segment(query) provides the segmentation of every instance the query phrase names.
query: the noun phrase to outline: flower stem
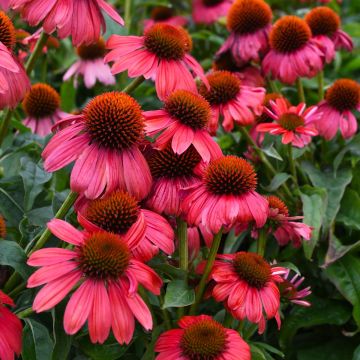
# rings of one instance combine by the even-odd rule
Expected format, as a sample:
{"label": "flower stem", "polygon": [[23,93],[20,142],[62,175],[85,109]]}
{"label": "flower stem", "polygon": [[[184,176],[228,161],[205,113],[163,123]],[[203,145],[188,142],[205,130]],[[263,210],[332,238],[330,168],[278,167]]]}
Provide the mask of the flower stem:
{"label": "flower stem", "polygon": [[6,113],[3,121],[1,125],[0,132],[0,147],[3,142],[8,132],[8,130],[11,120],[13,114],[13,110],[8,109]]}
{"label": "flower stem", "polygon": [[298,188],[298,183],[296,170],[295,161],[293,157],[293,149],[291,144],[292,143],[288,144],[288,153],[290,169],[293,179],[294,182],[297,188]]}
{"label": "flower stem", "polygon": [[232,322],[233,322],[233,318],[231,314],[227,311],[225,311],[225,315],[223,323],[223,326],[227,328],[231,328]]}
{"label": "flower stem", "polygon": [[259,235],[257,241],[257,253],[263,257],[264,257],[265,253],[266,245],[266,230],[263,228],[259,230]]}
{"label": "flower stem", "polygon": [[127,27],[128,31],[128,33],[130,33],[131,25],[131,0],[125,0],[124,13],[124,18],[125,26]]}
{"label": "flower stem", "polygon": [[[263,152],[257,145],[250,135],[249,134],[246,128],[242,126],[240,126],[240,131],[249,144],[251,145],[257,154],[260,158],[262,162],[274,177],[278,173],[269,161],[266,156]],[[293,196],[290,191],[288,187],[284,182],[281,186],[282,186],[286,194],[289,198],[292,198]]]}
{"label": "flower stem", "polygon": [[305,103],[305,95],[303,85],[301,79],[302,78],[298,78],[296,81],[297,88],[298,92],[299,100],[300,103]]}
{"label": "flower stem", "polygon": [[33,313],[33,311],[32,307],[30,307],[16,314],[18,318],[21,318],[22,319],[27,317]]}
{"label": "flower stem", "polygon": [[320,71],[318,74],[318,91],[319,101],[323,100],[324,98],[324,71]]}
{"label": "flower stem", "polygon": [[181,270],[187,271],[188,269],[189,258],[188,257],[188,246],[187,227],[187,223],[183,220],[179,218],[178,217],[177,222],[178,237],[179,243],[179,266]]}
{"label": "flower stem", "polygon": [[207,261],[205,267],[204,271],[196,292],[195,297],[195,303],[191,305],[190,311],[190,315],[194,315],[196,312],[198,306],[202,299],[205,289],[207,281],[212,269],[221,241],[223,229],[221,228],[218,233],[214,236]]}
{"label": "flower stem", "polygon": [[37,42],[33,52],[29,58],[25,66],[26,71],[28,75],[30,74],[33,69],[35,65],[36,61],[41,54],[44,47],[48,39],[49,35],[43,31],[40,36]]}
{"label": "flower stem", "polygon": [[280,93],[280,92],[274,80],[272,80],[269,78],[267,79],[268,83],[268,84],[270,88],[273,93]]}
{"label": "flower stem", "polygon": [[140,77],[135,78],[132,82],[123,89],[122,92],[129,94],[133,91],[143,82],[144,82],[145,78],[142,76],[138,76]]}
{"label": "flower stem", "polygon": [[[71,207],[72,207],[78,196],[78,194],[74,192],[71,191],[56,214],[54,219],[63,219],[66,215]],[[33,253],[35,251],[43,247],[46,243],[51,235],[50,229],[46,228],[37,242],[30,252],[29,255]]]}

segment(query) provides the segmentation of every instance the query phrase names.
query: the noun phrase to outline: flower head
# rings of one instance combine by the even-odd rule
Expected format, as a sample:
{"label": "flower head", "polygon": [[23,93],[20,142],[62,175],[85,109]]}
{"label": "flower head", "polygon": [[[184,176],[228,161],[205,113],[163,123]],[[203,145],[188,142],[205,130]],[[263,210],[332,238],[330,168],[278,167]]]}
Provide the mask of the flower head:
{"label": "flower head", "polygon": [[56,122],[70,115],[61,111],[60,108],[60,96],[56,90],[47,84],[42,83],[38,83],[33,85],[23,100],[22,104],[26,117],[24,120],[24,124],[30,128],[35,133],[41,136],[45,136],[51,133],[51,129]]}
{"label": "flower head", "polygon": [[230,35],[219,51],[219,53],[229,50],[231,51],[235,59],[240,63],[244,64],[252,60],[258,60],[260,55],[267,51],[268,47],[268,38],[271,27],[272,13],[270,6],[264,0],[236,0],[230,8],[227,18],[227,25]]}
{"label": "flower head", "polygon": [[352,137],[356,133],[358,126],[356,118],[352,111],[360,110],[360,85],[356,81],[349,79],[337,79],[332,86],[327,89],[324,101],[319,104],[318,111],[319,116],[318,120],[315,124],[319,134],[327,140],[334,138],[339,129],[345,139]]}
{"label": "flower head", "polygon": [[324,53],[327,63],[333,60],[335,56],[335,50],[344,49],[351,52],[353,48],[353,43],[351,37],[346,33],[340,29],[341,21],[339,15],[329,7],[321,6],[312,9],[306,16],[305,20],[311,29],[313,38],[317,41],[318,45]]}
{"label": "flower head", "polygon": [[177,216],[181,214],[181,205],[184,196],[182,190],[191,186],[200,181],[200,179],[196,171],[201,161],[201,157],[193,146],[191,146],[181,154],[176,154],[169,145],[162,150],[154,150],[150,152],[147,158],[148,162],[154,181],[153,186],[146,203],[149,207],[159,213],[163,213],[167,215],[175,215]]}
{"label": "flower head", "polygon": [[259,332],[262,333],[265,328],[266,319],[276,318],[280,328],[280,317],[279,313],[280,305],[280,293],[277,284],[283,281],[280,275],[287,271],[281,267],[272,267],[259,255],[255,253],[245,252],[237,252],[239,253],[218,256],[219,260],[215,262],[210,278],[216,282],[211,293],[217,302],[225,302],[225,304],[234,317],[240,320],[247,318],[249,321],[259,325]]}
{"label": "flower head", "polygon": [[293,84],[298,77],[314,77],[323,67],[323,53],[313,39],[310,27],[305,21],[295,16],[284,16],[276,22],[270,33],[270,50],[265,57],[262,63],[263,70],[266,74],[270,74],[275,78],[285,83]]}
{"label": "flower head", "polygon": [[107,194],[116,189],[126,190],[132,195],[139,199],[143,199],[149,192],[152,180],[149,168],[138,147],[144,140],[144,121],[140,106],[134,99],[125,93],[111,92],[97,96],[88,103],[81,115],[75,115],[62,121],[70,124],[55,134],[43,152],[44,166],[47,171],[55,171],[76,160],[71,176],[71,188],[76,192],[83,193],[89,198],[94,199],[105,193]]}
{"label": "flower head", "polygon": [[279,284],[279,287],[282,299],[286,299],[294,304],[307,307],[311,306],[311,303],[303,299],[311,294],[311,290],[310,286],[307,287],[300,290],[298,289],[305,279],[304,277],[297,273],[292,278],[290,275],[291,272],[290,269],[287,269],[286,273],[282,275],[284,281]]}
{"label": "flower head", "polygon": [[228,155],[213,161],[205,168],[203,175],[202,181],[189,188],[189,193],[183,202],[183,210],[187,217],[189,224],[197,225],[201,224],[213,233],[217,233],[222,227],[229,229],[237,222],[248,222],[255,221],[257,227],[262,227],[266,221],[268,210],[268,201],[255,191],[257,184],[257,176],[252,166],[244,159]]}
{"label": "flower head", "polygon": [[14,359],[14,355],[20,356],[22,345],[22,326],[21,322],[18,317],[11,312],[5,305],[15,306],[15,305],[12,299],[0,290],[0,349],[1,359],[7,360]]}
{"label": "flower head", "polygon": [[193,0],[192,17],[195,23],[204,24],[211,24],[216,22],[220,18],[226,15],[233,1],[234,0]]}
{"label": "flower head", "polygon": [[260,115],[262,108],[262,104],[265,94],[265,89],[260,87],[254,87],[242,85],[241,81],[238,76],[228,71],[215,71],[208,74],[207,78],[210,85],[210,90],[202,83],[199,88],[199,93],[210,103],[212,110],[212,117],[209,126],[212,133],[216,132],[220,115],[224,117],[222,124],[226,131],[231,131],[234,126],[234,122],[243,126],[253,123],[255,119],[255,115]]}
{"label": "flower head", "polygon": [[87,201],[83,198],[78,214],[79,223],[86,229],[90,231],[99,231],[103,230],[109,232],[122,236],[130,236],[130,233],[139,240],[138,246],[132,251],[135,257],[140,260],[145,262],[149,260],[158,253],[160,249],[167,254],[172,254],[174,251],[174,233],[168,221],[161,216],[151,211],[141,208],[138,200],[129,194],[123,191],[115,191],[105,197],[100,199]]}
{"label": "flower head", "polygon": [[302,243],[302,239],[306,240],[310,240],[312,232],[312,228],[306,224],[300,222],[292,221],[293,220],[302,220],[304,216],[289,216],[289,212],[287,207],[283,201],[276,196],[271,195],[267,197],[269,204],[269,214],[270,230],[278,242],[280,246],[284,246],[291,241],[294,247],[299,247]]}
{"label": "flower head", "polygon": [[92,88],[96,83],[97,80],[105,85],[115,85],[115,77],[111,74],[110,67],[106,64],[104,64],[104,57],[106,53],[105,41],[101,38],[94,43],[87,45],[82,45],[77,48],[77,53],[80,59],[71,66],[64,75],[63,80],[66,81],[74,75],[74,82],[76,87],[79,75],[83,76],[85,86],[88,88]]}
{"label": "flower head", "polygon": [[265,112],[276,122],[270,123],[261,123],[256,127],[256,131],[261,132],[268,132],[273,135],[282,135],[282,143],[287,144],[291,143],[292,145],[300,148],[305,146],[311,141],[311,137],[319,134],[315,128],[314,122],[319,118],[319,114],[316,113],[317,107],[313,106],[305,110],[306,105],[302,103],[297,106],[292,106],[283,98],[279,98],[274,101],[270,100],[270,108],[265,108]]}
{"label": "flower head", "polygon": [[175,9],[173,7],[165,6],[156,6],[151,10],[150,19],[144,19],[144,29],[145,31],[150,28],[155,24],[160,23],[168,24],[174,26],[185,26],[188,21],[186,17],[176,15]]}
{"label": "flower head", "polygon": [[180,329],[173,329],[161,334],[155,345],[155,352],[160,353],[155,359],[188,360],[200,359],[213,360],[230,360],[235,359],[250,360],[251,358],[249,345],[245,342],[235,330],[225,328],[211,317],[207,315],[201,315],[197,316],[186,316],[179,320],[179,325]]}
{"label": "flower head", "polygon": [[49,248],[38,250],[31,255],[28,261],[28,265],[40,267],[28,280],[28,287],[32,288],[46,284],[38,293],[33,304],[33,309],[37,312],[42,312],[53,308],[69,294],[73,288],[77,286],[66,307],[64,318],[64,330],[71,335],[77,333],[87,320],[91,342],[102,343],[106,340],[111,328],[118,343],[130,343],[134,330],[134,317],[138,320],[146,330],[150,330],[152,326],[152,318],[149,309],[137,292],[139,283],[154,294],[159,295],[162,282],[158,275],[150,268],[134,258],[132,251],[138,244],[138,239],[131,235],[122,237],[118,235],[102,231],[94,232],[87,231],[83,232],[76,229],[69,224],[61,220],[52,220],[48,225],[51,232],[60,239],[75,246],[73,250],[58,248]]}
{"label": "flower head", "polygon": [[201,96],[186,90],[177,90],[170,94],[164,102],[164,106],[163,110],[150,111],[144,112],[146,123],[146,131],[147,135],[152,136],[161,133],[156,139],[155,143],[155,147],[159,149],[164,149],[170,142],[173,151],[177,154],[181,154],[193,145],[204,161],[209,162],[210,160],[221,156],[222,152],[218,144],[212,139],[207,130],[208,125],[211,118],[211,111],[209,103]]}
{"label": "flower head", "polygon": [[13,48],[15,44],[16,36],[15,29],[11,20],[3,11],[0,11],[0,79],[1,77],[0,86],[0,109],[7,107],[14,108],[23,97],[30,87],[30,82],[23,67],[12,53]]}
{"label": "flower head", "polygon": [[207,82],[201,67],[197,62],[189,53],[192,47],[192,41],[189,35],[184,29],[167,24],[162,23],[158,23],[146,30],[143,36],[126,36],[112,35],[107,42],[107,47],[112,50],[105,57],[106,62],[114,61],[111,73],[116,74],[128,70],[129,77],[136,77],[142,75],[147,79],[151,78],[155,78],[156,91],[160,99],[163,100],[176,89],[185,89],[191,91],[196,92],[196,86],[191,70],[204,81]]}
{"label": "flower head", "polygon": [[64,38],[71,35],[73,43],[76,47],[82,44],[89,44],[98,40],[102,31],[106,30],[105,20],[102,11],[104,12],[120,25],[124,24],[123,20],[117,13],[112,6],[108,4],[105,0],[94,0],[76,1],[72,0],[64,2],[63,0],[57,0],[39,5],[37,1],[33,0],[10,0],[10,5],[13,9],[21,11],[22,17],[32,26],[38,26],[41,22],[45,32],[51,33],[57,30],[59,38]]}

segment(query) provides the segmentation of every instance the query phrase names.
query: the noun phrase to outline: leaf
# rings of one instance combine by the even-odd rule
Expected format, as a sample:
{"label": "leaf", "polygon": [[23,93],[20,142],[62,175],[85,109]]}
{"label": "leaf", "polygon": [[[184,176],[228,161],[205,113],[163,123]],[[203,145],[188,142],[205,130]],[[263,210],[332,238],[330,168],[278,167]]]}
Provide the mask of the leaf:
{"label": "leaf", "polygon": [[303,242],[303,247],[305,255],[307,259],[311,259],[314,250],[318,242],[320,233],[320,229],[323,223],[325,214],[325,210],[327,205],[327,194],[325,189],[321,188],[313,188],[309,186],[305,186],[301,188],[301,194],[300,194],[303,205],[303,211],[304,217],[303,222],[308,225],[313,227],[311,239]]}
{"label": "leaf", "polygon": [[310,328],[314,326],[326,324],[329,325],[341,325],[347,322],[351,316],[351,309],[347,304],[341,301],[319,298],[311,296],[310,300],[312,305],[311,307],[295,307],[292,311],[285,319],[281,327],[279,341],[281,347],[285,349],[291,346],[292,340],[300,328]]}
{"label": "leaf", "polygon": [[254,360],[266,360],[266,358],[262,350],[258,347],[252,344],[251,345],[251,359]]}
{"label": "leaf", "polygon": [[70,352],[71,347],[73,339],[73,337],[65,333],[63,325],[64,306],[61,305],[52,310],[53,326],[54,349],[52,357],[52,360],[60,360],[67,359]]}
{"label": "leaf", "polygon": [[15,242],[11,241],[1,240],[0,243],[0,265],[6,265],[11,266],[16,271],[25,279],[29,277],[31,273],[31,269],[26,263],[27,257],[23,249]]}
{"label": "leaf", "polygon": [[343,223],[347,227],[356,230],[360,230],[360,198],[359,194],[355,191],[351,189],[347,189],[341,202],[340,210],[336,220]]}
{"label": "leaf", "polygon": [[23,345],[22,356],[23,360],[51,360],[53,351],[53,342],[50,337],[48,330],[45,326],[31,319],[24,319],[26,324],[23,331]]}
{"label": "leaf", "polygon": [[188,288],[185,280],[174,280],[169,283],[167,287],[165,296],[164,301],[163,308],[176,307],[181,307],[190,305],[194,303],[195,299],[195,293],[193,289]]}
{"label": "leaf", "polygon": [[345,255],[350,252],[359,248],[360,248],[360,240],[350,245],[343,245],[337,237],[331,231],[329,234],[329,246],[325,257],[324,264],[320,267],[325,268]]}
{"label": "leaf", "polygon": [[[128,346],[122,346],[117,342],[113,340],[108,340],[102,345],[98,344],[94,344],[90,342],[91,341],[87,338],[81,338],[79,342],[80,347],[83,352],[93,360],[116,360],[122,358],[122,357],[128,349]],[[134,336],[132,340],[134,342]]]}
{"label": "leaf", "polygon": [[283,161],[283,159],[274,147],[274,146],[272,143],[271,145],[263,147],[262,150],[264,153],[270,157],[277,159],[281,161]]}
{"label": "leaf", "polygon": [[350,151],[353,154],[360,156],[360,133],[350,140],[350,141],[337,155],[334,160],[333,164],[335,173],[337,172],[338,168],[342,161],[346,153]]}
{"label": "leaf", "polygon": [[355,306],[360,304],[360,258],[348,254],[332,264],[324,270],[326,274],[339,291],[351,304]]}
{"label": "leaf", "polygon": [[291,177],[291,175],[287,173],[277,173],[271,181],[269,185],[263,188],[269,192],[271,192],[275,191]]}
{"label": "leaf", "polygon": [[25,211],[29,211],[33,206],[36,197],[40,194],[43,189],[43,185],[48,182],[51,178],[52,174],[45,171],[37,164],[33,163],[29,158],[26,157],[21,159],[21,166],[20,175],[23,180],[25,193],[24,202],[24,207]]}
{"label": "leaf", "polygon": [[327,231],[334,220],[340,208],[340,202],[342,198],[345,191],[347,185],[351,182],[352,178],[352,174],[351,169],[344,169],[335,176],[334,173],[324,172],[314,167],[310,162],[304,161],[302,165],[303,170],[308,174],[312,183],[316,187],[323,188],[327,190],[328,196],[328,201],[326,209],[325,217],[324,226],[325,231]]}
{"label": "leaf", "polygon": [[352,360],[360,360],[360,345],[355,349]]}

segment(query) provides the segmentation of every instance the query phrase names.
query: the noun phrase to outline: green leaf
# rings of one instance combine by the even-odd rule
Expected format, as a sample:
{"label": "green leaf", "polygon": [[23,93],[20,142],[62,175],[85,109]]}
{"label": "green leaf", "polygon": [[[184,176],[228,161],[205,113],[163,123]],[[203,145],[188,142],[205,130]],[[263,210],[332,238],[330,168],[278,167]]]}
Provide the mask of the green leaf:
{"label": "green leaf", "polygon": [[[358,134],[352,139],[350,141],[337,155],[334,160],[333,164],[335,173],[337,172],[338,168],[342,162],[343,159],[346,153],[350,151],[353,154],[360,156],[360,134]],[[360,57],[359,59],[356,60],[360,60]]]}
{"label": "green leaf", "polygon": [[267,155],[270,157],[274,158],[278,160],[283,161],[283,159],[279,153],[277,151],[274,146],[274,144],[270,144],[269,146],[266,146],[262,148],[262,151]]}
{"label": "green leaf", "polygon": [[37,164],[33,163],[30,159],[25,157],[21,159],[21,166],[20,175],[23,180],[25,193],[24,202],[24,207],[25,211],[29,211],[32,207],[36,198],[41,192],[43,189],[43,185],[48,182],[51,178],[52,174],[45,171]]}
{"label": "green leaf", "polygon": [[334,220],[340,208],[340,202],[342,198],[345,191],[347,185],[351,182],[352,178],[352,174],[351,169],[344,169],[335,176],[334,173],[327,172],[323,172],[310,163],[311,162],[303,161],[302,166],[303,170],[308,174],[312,183],[316,187],[323,188],[327,190],[328,196],[328,201],[326,209],[324,225],[325,231],[327,231]]}
{"label": "green leaf", "polygon": [[313,296],[309,299],[312,305],[311,307],[295,307],[292,311],[285,319],[281,327],[279,341],[281,347],[285,349],[291,346],[292,340],[300,328],[310,328],[314,326],[326,324],[329,325],[341,325],[347,322],[351,316],[351,310],[349,306],[342,301],[318,298]]}
{"label": "green leaf", "polygon": [[303,242],[303,247],[305,255],[307,259],[311,259],[314,250],[318,242],[320,233],[320,229],[323,223],[325,214],[325,210],[327,205],[327,194],[325,189],[319,188],[313,188],[309,186],[304,186],[301,190],[301,194],[300,194],[303,205],[303,210],[304,218],[303,222],[308,225],[313,227],[312,236],[310,240]]}
{"label": "green leaf", "polygon": [[351,304],[355,306],[360,304],[360,258],[348,254],[332,264],[324,270],[326,274],[339,291]]}
{"label": "green leaf", "polygon": [[195,299],[195,294],[194,290],[189,288],[185,280],[174,280],[169,283],[167,287],[165,296],[164,301],[163,308],[176,307],[181,307],[190,305],[194,303]]}
{"label": "green leaf", "polygon": [[63,325],[64,306],[61,305],[52,310],[53,326],[54,349],[52,357],[52,360],[60,360],[67,359],[70,352],[71,347],[73,339],[73,337],[65,333]]}
{"label": "green leaf", "polygon": [[360,360],[360,345],[355,349],[352,360]]}
{"label": "green leaf", "polygon": [[26,263],[27,257],[23,249],[15,242],[11,241],[1,240],[0,243],[0,265],[6,265],[10,266],[16,271],[25,279],[29,277],[31,273],[31,269]]}
{"label": "green leaf", "polygon": [[258,347],[252,344],[251,345],[251,359],[254,360],[266,360],[266,358],[262,350]]}
{"label": "green leaf", "polygon": [[[93,360],[116,360],[122,358],[122,357],[128,349],[128,346],[122,346],[117,342],[113,340],[107,340],[104,344],[100,345],[101,344],[95,344],[91,343],[89,339],[86,336],[85,338],[81,338],[79,342],[80,348],[83,352]],[[134,337],[132,340],[134,341]]]}
{"label": "green leaf", "polygon": [[360,240],[350,245],[343,245],[337,237],[331,232],[329,234],[329,245],[325,258],[324,263],[321,267],[325,268],[331,264],[347,254],[348,253],[360,248]]}
{"label": "green leaf", "polygon": [[360,230],[360,198],[359,194],[355,191],[351,189],[347,189],[341,202],[340,210],[336,220],[344,224],[348,228],[356,230]]}
{"label": "green leaf", "polygon": [[45,326],[31,319],[23,319],[26,323],[23,332],[23,345],[22,356],[23,360],[51,360],[53,351],[53,342],[50,337],[48,330]]}
{"label": "green leaf", "polygon": [[267,191],[270,192],[271,192],[275,191],[291,177],[291,175],[287,173],[277,173],[271,181],[269,185],[263,188]]}

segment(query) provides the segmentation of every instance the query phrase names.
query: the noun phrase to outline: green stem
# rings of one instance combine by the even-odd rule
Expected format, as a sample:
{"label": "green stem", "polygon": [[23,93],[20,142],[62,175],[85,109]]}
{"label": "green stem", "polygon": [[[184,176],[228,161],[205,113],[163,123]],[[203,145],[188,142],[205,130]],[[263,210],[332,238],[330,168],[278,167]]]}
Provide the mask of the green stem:
{"label": "green stem", "polygon": [[223,326],[227,328],[231,328],[233,320],[233,319],[232,315],[228,312],[226,310],[224,319],[223,324]]}
{"label": "green stem", "polygon": [[[250,135],[245,127],[241,126],[239,127],[240,131],[247,141],[253,148],[254,150],[260,158],[262,162],[269,171],[274,176],[278,173],[269,161],[266,156],[263,152],[257,145],[253,139]],[[286,194],[289,198],[292,198],[293,196],[288,187],[284,182],[281,186],[282,186]]]}
{"label": "green stem", "polygon": [[297,88],[298,92],[299,102],[301,103],[305,103],[305,95],[303,85],[301,79],[302,78],[298,78],[296,81]]}
{"label": "green stem", "polygon": [[[56,214],[54,219],[63,219],[66,215],[71,207],[72,207],[78,196],[78,194],[71,191]],[[51,236],[51,232],[47,227],[37,242],[30,252],[29,255],[33,253],[35,251],[43,247]]]}
{"label": "green stem", "polygon": [[19,318],[23,318],[22,319],[27,317],[33,313],[33,309],[31,307],[29,308],[28,308],[16,314]]}
{"label": "green stem", "polygon": [[267,78],[268,84],[270,88],[273,93],[280,93],[280,92],[275,82],[275,81],[272,80],[268,78],[268,80]]}
{"label": "green stem", "polygon": [[190,315],[195,315],[198,306],[202,299],[205,290],[209,275],[210,275],[221,241],[223,229],[221,228],[219,232],[214,236],[212,244],[210,250],[203,274],[195,294],[195,303],[191,305],[190,311]]}
{"label": "green stem", "polygon": [[293,156],[293,149],[291,144],[292,143],[288,144],[288,154],[290,169],[293,179],[295,185],[298,187],[298,183],[296,169],[295,162]]}
{"label": "green stem", "polygon": [[9,127],[11,120],[13,112],[13,110],[8,109],[5,116],[3,121],[1,125],[0,132],[0,147],[3,142],[8,132]]}
{"label": "green stem", "polygon": [[188,271],[189,258],[188,253],[188,246],[187,227],[187,223],[183,220],[179,218],[177,220],[177,226],[179,245],[179,266],[181,270]]}
{"label": "green stem", "polygon": [[12,298],[13,298],[19,294],[20,292],[26,288],[26,282],[24,282],[20,284],[19,285],[9,292],[8,291],[8,295]]}
{"label": "green stem", "polygon": [[122,92],[129,94],[134,90],[143,82],[144,82],[145,78],[142,76],[138,76],[140,77],[135,78],[132,82],[123,89]]}
{"label": "green stem", "polygon": [[49,35],[43,31],[38,40],[35,47],[33,52],[29,58],[25,66],[26,71],[28,75],[29,75],[34,68],[36,61],[41,54],[44,47],[49,37]]}
{"label": "green stem", "polygon": [[128,31],[128,33],[130,33],[131,25],[131,0],[125,0],[124,18],[125,26],[127,27]]}
{"label": "green stem", "polygon": [[245,324],[244,320],[239,320],[239,324],[237,328],[237,333],[238,331],[241,336],[244,328],[244,324]]}
{"label": "green stem", "polygon": [[259,235],[257,241],[257,253],[263,257],[264,257],[265,253],[266,245],[266,238],[267,238],[266,234],[266,230],[267,229],[263,228],[259,230]]}
{"label": "green stem", "polygon": [[14,287],[18,285],[18,283],[21,279],[21,277],[17,272],[13,272],[12,274],[4,286],[4,292],[7,293],[13,289],[14,289]]}
{"label": "green stem", "polygon": [[323,100],[324,98],[324,71],[320,71],[318,74],[318,91],[319,101]]}

